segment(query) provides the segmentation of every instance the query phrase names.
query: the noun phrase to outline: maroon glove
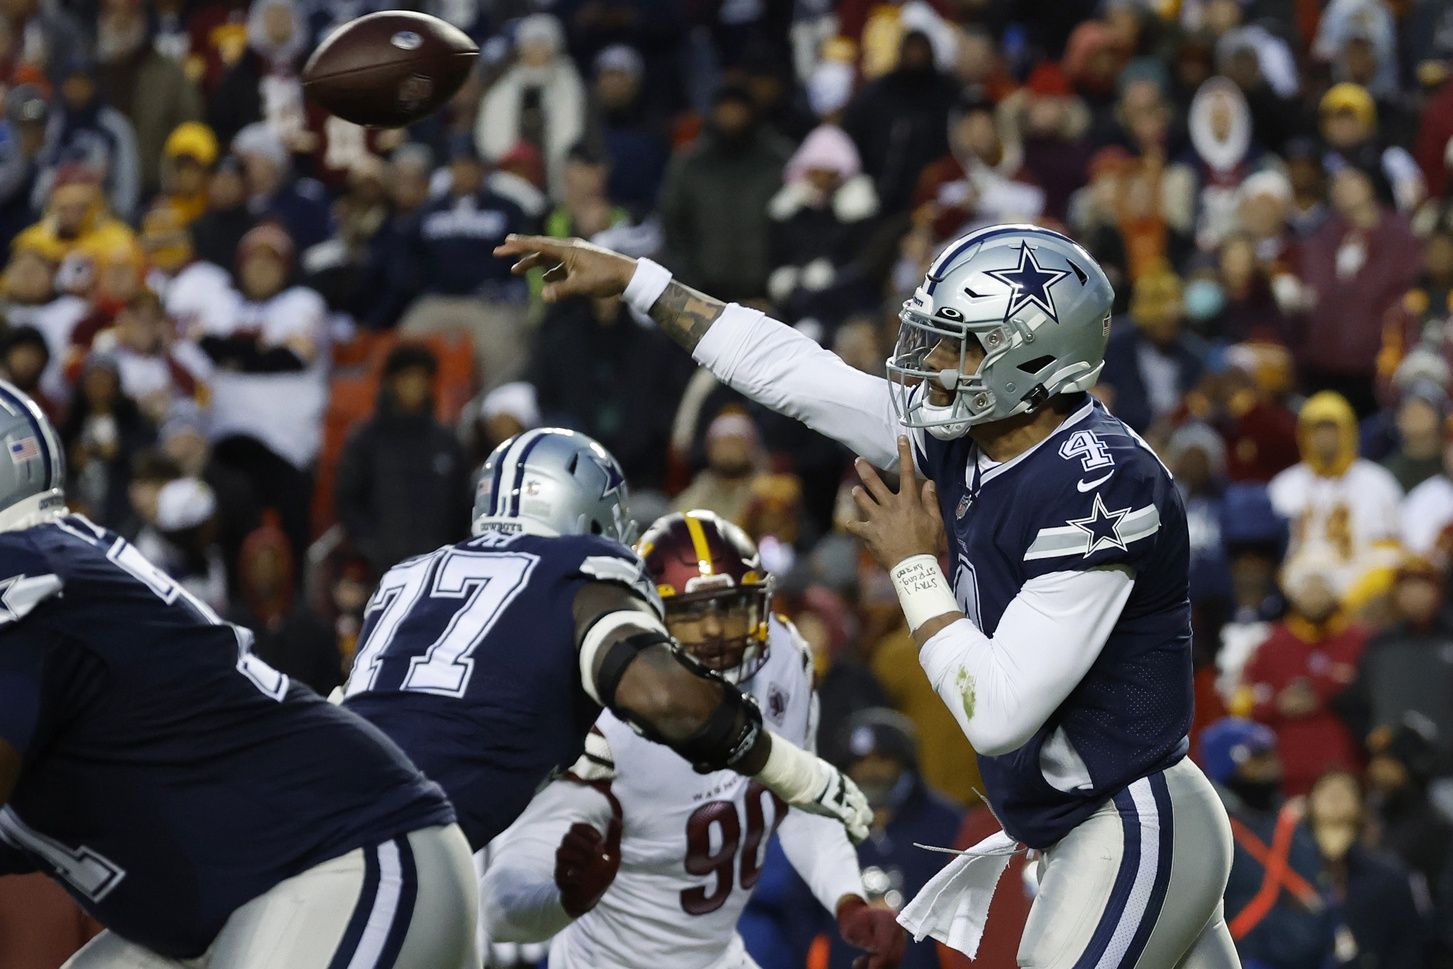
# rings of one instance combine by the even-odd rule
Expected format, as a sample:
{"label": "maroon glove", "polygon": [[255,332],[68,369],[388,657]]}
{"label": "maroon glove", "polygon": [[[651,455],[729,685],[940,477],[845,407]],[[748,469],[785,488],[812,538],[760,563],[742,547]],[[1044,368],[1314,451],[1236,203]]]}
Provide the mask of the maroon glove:
{"label": "maroon glove", "polygon": [[581,822],[574,823],[566,833],[556,853],[554,880],[560,891],[562,907],[571,918],[578,918],[593,908],[609,888],[620,866],[621,821],[617,818],[612,818],[604,835],[592,826]]}
{"label": "maroon glove", "polygon": [[907,939],[906,932],[897,924],[895,913],[887,908],[870,906],[862,898],[850,897],[838,904],[836,916],[839,932],[847,943],[870,953],[855,959],[852,969],[896,969],[903,955]]}

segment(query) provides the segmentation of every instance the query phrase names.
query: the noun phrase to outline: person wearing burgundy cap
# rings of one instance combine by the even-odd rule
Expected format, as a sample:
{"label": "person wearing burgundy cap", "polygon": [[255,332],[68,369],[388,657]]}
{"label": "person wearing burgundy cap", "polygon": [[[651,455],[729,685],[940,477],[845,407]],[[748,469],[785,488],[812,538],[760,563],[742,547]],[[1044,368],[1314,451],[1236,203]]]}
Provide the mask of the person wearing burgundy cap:
{"label": "person wearing burgundy cap", "polygon": [[1030,74],[1023,88],[1006,98],[999,110],[1021,133],[1024,173],[1044,191],[1044,215],[1063,221],[1067,219],[1071,195],[1084,184],[1091,151],[1088,135],[1090,120],[1089,110],[1075,92],[1061,68],[1053,62],[1041,62]]}
{"label": "person wearing burgundy cap", "polygon": [[290,285],[295,256],[293,241],[280,226],[266,222],[245,234],[238,246],[236,275],[239,289],[231,313],[217,313],[199,320],[199,344],[216,366],[210,435],[215,443],[215,460],[247,476],[261,505],[276,508],[296,554],[301,557],[309,539],[308,511],[312,493],[311,466],[322,444],[322,417],[327,397],[327,341],[326,308],[321,297],[309,288]]}

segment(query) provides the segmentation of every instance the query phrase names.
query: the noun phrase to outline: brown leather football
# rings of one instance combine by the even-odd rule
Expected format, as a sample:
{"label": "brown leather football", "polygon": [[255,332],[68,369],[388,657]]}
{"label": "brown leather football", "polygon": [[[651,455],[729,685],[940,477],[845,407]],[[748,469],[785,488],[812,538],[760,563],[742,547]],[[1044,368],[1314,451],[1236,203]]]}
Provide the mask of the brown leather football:
{"label": "brown leather football", "polygon": [[353,20],[330,34],[312,54],[302,72],[304,92],[334,115],[361,125],[377,127],[402,127],[420,119],[446,102],[466,80],[478,57],[478,48],[464,32],[436,17],[409,11],[381,11]]}

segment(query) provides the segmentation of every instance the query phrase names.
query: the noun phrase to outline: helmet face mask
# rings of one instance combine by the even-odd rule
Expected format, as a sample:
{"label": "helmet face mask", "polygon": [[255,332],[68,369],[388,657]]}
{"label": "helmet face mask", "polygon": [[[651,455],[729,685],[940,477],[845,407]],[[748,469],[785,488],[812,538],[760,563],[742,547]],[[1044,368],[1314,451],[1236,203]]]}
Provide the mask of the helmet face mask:
{"label": "helmet face mask", "polygon": [[693,658],[735,683],[745,682],[760,669],[767,657],[766,643],[771,589],[770,581],[756,586],[728,588],[718,592],[707,592],[666,599],[666,622],[670,633]]}
{"label": "helmet face mask", "polygon": [[[898,340],[886,367],[894,407],[900,423],[946,441],[965,435],[971,427],[1034,411],[1055,395],[1087,390],[1099,378],[1108,334],[1113,290],[1100,266],[1077,243],[1058,233],[1031,225],[984,228],[950,244],[931,266],[923,284],[902,307]],[[957,370],[930,368],[927,361],[943,340],[958,348]],[[928,389],[934,384],[954,394],[949,404],[934,403]]]}

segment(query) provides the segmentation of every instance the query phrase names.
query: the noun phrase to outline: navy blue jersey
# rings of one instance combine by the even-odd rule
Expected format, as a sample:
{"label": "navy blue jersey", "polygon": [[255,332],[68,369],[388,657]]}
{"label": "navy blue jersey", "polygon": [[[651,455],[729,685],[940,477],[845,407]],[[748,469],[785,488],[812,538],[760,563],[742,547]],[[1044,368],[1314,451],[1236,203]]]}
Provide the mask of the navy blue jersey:
{"label": "navy blue jersey", "polygon": [[1042,575],[1110,565],[1126,566],[1136,574],[1132,593],[1099,656],[1079,685],[1025,745],[1008,754],[978,758],[989,800],[1009,835],[1035,848],[1055,843],[1128,783],[1172,765],[1187,753],[1192,710],[1192,673],[1188,579],[1189,547],[1184,507],[1168,471],[1135,433],[1096,402],[1086,404],[1043,443],[1010,461],[980,471],[977,449],[968,437],[944,443],[925,435],[916,456],[923,471],[935,482],[955,555],[954,588],[958,603],[986,635],[993,635],[1006,608],[1027,581]]}
{"label": "navy blue jersey", "polygon": [[252,634],[225,623],[119,537],[74,514],[54,523],[0,535],[0,737],[22,752],[23,766],[18,786],[0,814],[0,871],[20,869],[25,858],[57,878],[89,913],[120,935],[166,957],[191,958],[206,950],[233,910],[288,878],[345,853],[422,827],[451,823],[454,814],[443,795],[378,731],[276,672],[246,652]]}
{"label": "navy blue jersey", "polygon": [[384,576],[368,605],[345,704],[388,733],[427,775],[442,785],[457,809],[460,825],[476,850],[515,820],[553,769],[571,765],[583,751],[584,738],[601,710],[582,688],[572,607],[577,591],[587,582],[619,581],[651,601],[656,595],[636,556],[623,545],[595,536],[542,537],[494,528],[477,538],[399,563]]}

